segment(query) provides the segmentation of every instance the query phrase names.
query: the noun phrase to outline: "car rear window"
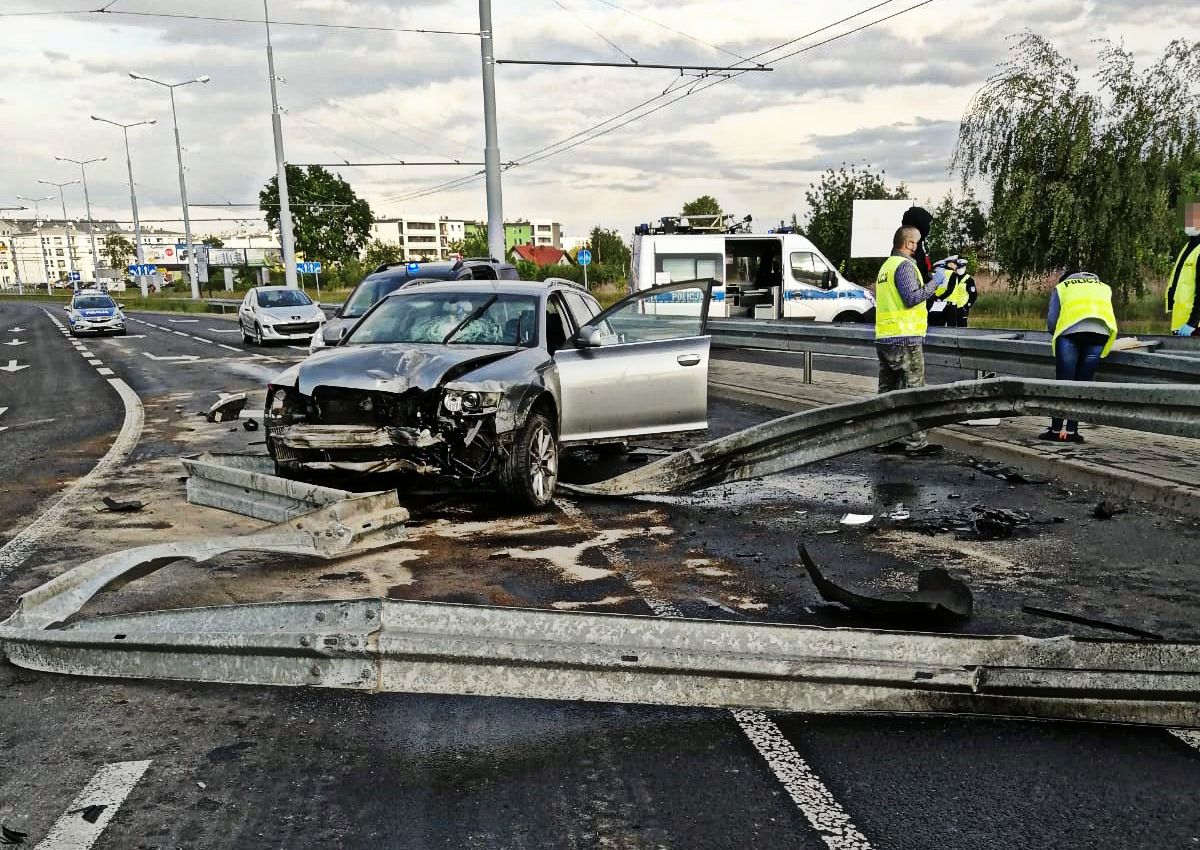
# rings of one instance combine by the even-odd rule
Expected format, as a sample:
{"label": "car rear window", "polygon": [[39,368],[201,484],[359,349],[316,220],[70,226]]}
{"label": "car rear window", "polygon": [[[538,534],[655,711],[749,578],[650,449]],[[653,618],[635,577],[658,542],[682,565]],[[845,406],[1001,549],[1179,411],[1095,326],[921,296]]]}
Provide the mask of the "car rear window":
{"label": "car rear window", "polygon": [[284,290],[260,290],[256,293],[258,306],[266,308],[307,306],[313,303],[305,293],[299,290],[286,289]]}
{"label": "car rear window", "polygon": [[426,293],[415,291],[387,299],[358,324],[346,341],[347,345],[399,343],[501,345],[531,347],[537,344],[538,300],[536,296],[475,291]]}
{"label": "car rear window", "polygon": [[116,308],[115,302],[108,296],[87,296],[74,298],[74,309],[101,309]]}

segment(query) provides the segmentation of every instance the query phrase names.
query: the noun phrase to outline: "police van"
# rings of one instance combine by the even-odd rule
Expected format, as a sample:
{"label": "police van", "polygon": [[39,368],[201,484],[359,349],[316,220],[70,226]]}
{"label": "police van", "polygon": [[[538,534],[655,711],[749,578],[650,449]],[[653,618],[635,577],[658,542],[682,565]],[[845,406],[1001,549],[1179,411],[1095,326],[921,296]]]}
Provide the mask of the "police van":
{"label": "police van", "polygon": [[[749,233],[750,217],[734,223],[728,215],[663,217],[658,226],[638,225],[633,240],[630,285],[634,291],[665,283],[704,278],[715,279],[708,314],[710,318],[787,319],[828,322],[873,322],[875,302],[872,292],[844,278],[809,239],[785,227],[765,234]],[[699,313],[699,305],[657,305],[657,312]]]}

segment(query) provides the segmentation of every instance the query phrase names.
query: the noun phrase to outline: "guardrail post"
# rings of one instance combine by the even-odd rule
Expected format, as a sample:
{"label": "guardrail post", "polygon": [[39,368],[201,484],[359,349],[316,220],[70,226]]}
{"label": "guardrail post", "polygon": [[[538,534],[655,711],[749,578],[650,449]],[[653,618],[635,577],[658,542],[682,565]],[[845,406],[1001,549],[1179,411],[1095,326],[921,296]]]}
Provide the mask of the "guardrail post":
{"label": "guardrail post", "polygon": [[803,378],[805,386],[813,384],[813,374],[812,353],[811,349],[806,349],[803,353]]}

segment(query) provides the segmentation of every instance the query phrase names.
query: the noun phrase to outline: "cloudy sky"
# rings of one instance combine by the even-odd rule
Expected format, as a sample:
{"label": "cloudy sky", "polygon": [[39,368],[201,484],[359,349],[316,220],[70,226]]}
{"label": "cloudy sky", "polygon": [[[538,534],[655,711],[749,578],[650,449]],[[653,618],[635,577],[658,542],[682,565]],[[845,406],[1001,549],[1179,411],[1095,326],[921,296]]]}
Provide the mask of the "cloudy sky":
{"label": "cloudy sky", "polygon": [[[523,164],[504,173],[505,217],[554,218],[573,236],[598,223],[628,233],[634,224],[678,211],[683,201],[709,192],[730,212],[753,214],[761,229],[804,209],[803,190],[827,167],[865,161],[910,185],[919,199],[941,197],[954,182],[947,171],[961,117],[971,98],[1009,50],[1009,37],[1027,28],[1050,38],[1087,70],[1094,63],[1096,37],[1119,39],[1144,63],[1154,59],[1171,37],[1200,32],[1200,5],[1182,0],[936,0],[823,46],[780,57],[914,6],[920,0],[863,0],[850,4],[794,0],[493,0],[497,58],[614,61],[727,65],[797,39],[763,57],[776,71],[700,81],[670,71],[500,65],[497,76],[501,157]],[[92,113],[123,122],[158,119],[158,124],[129,131],[140,210],[146,220],[179,218],[179,194],[167,91],[127,77],[131,70],[171,82],[208,74],[212,81],[176,92],[192,204],[252,203],[274,166],[262,25],[128,13],[260,17],[261,5],[253,0],[118,0],[107,14],[22,16],[10,13],[97,8],[104,0],[0,0],[0,207],[47,191],[36,180],[71,180],[79,170],[52,157],[110,157],[89,170],[89,186],[96,215],[130,218],[121,132],[88,119]],[[273,31],[287,158],[292,162],[482,159],[483,131],[478,37],[278,25]],[[434,214],[483,219],[485,200],[481,178],[437,192],[430,188],[472,174],[474,168],[340,168],[340,172],[380,216]],[[271,0],[273,20],[476,32],[478,5],[468,0]],[[662,108],[583,145],[544,149],[556,142],[579,143],[589,127],[644,103],[625,118]],[[194,220],[253,216],[253,208],[196,208]],[[236,230],[236,221],[195,222],[200,233]],[[67,187],[68,214],[83,212],[79,187]],[[801,37],[878,4],[878,8],[805,38]]]}

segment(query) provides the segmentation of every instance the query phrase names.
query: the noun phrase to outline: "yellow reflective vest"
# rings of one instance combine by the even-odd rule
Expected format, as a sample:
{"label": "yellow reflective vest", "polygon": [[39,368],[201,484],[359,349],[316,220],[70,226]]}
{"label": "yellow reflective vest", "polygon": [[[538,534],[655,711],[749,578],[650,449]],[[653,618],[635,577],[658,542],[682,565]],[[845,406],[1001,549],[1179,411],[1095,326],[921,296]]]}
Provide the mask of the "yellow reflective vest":
{"label": "yellow reflective vest", "polygon": [[1175,280],[1175,272],[1179,271],[1178,280],[1174,287],[1168,287],[1166,295],[1166,309],[1170,317],[1170,327],[1173,332],[1178,330],[1187,323],[1194,309],[1197,285],[1197,265],[1200,260],[1200,244],[1189,250],[1187,246],[1182,250],[1172,271],[1171,280]]}
{"label": "yellow reflective vest", "polygon": [[896,282],[895,273],[905,263],[911,263],[920,280],[920,274],[916,264],[912,259],[897,255],[889,257],[883,264],[878,274],[876,284],[876,339],[900,337],[923,337],[927,334],[928,320],[928,312],[923,301],[912,307],[906,307],[901,298]]}
{"label": "yellow reflective vest", "polygon": [[1109,286],[1096,279],[1082,278],[1062,282],[1055,288],[1058,294],[1060,309],[1052,340],[1052,350],[1056,349],[1057,340],[1063,332],[1085,319],[1096,319],[1102,321],[1107,327],[1110,333],[1100,356],[1105,357],[1109,354],[1118,331],[1117,323],[1112,303],[1112,293]]}

